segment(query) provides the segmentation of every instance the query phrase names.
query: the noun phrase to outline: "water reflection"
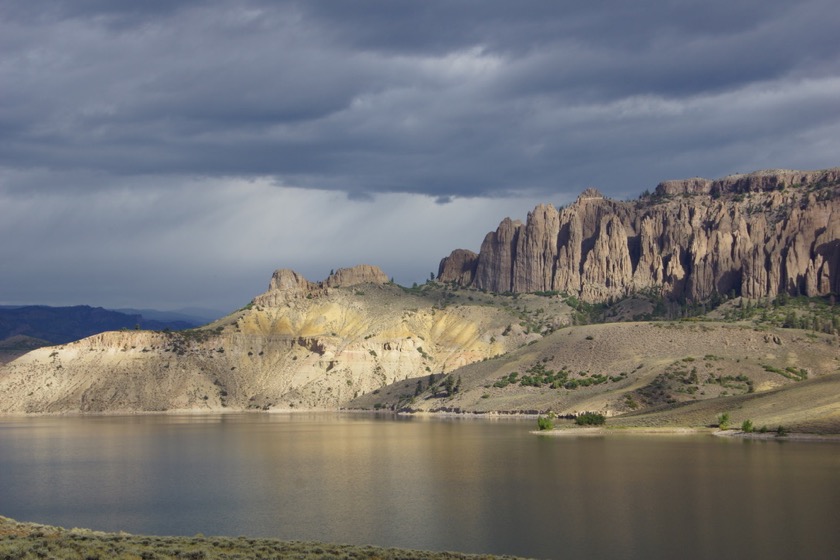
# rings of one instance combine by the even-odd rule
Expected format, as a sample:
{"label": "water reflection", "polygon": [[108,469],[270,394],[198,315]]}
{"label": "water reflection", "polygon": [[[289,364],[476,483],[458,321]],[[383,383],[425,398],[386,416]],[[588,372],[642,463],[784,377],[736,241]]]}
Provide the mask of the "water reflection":
{"label": "water reflection", "polygon": [[17,418],[0,420],[0,514],[24,520],[140,533],[245,535],[557,558],[589,555],[614,558],[829,557],[840,548],[840,447],[833,445],[729,441],[697,436],[654,437],[546,438],[530,435],[531,422],[487,422],[458,419],[378,419],[357,415],[289,415],[149,416],[80,418]]}

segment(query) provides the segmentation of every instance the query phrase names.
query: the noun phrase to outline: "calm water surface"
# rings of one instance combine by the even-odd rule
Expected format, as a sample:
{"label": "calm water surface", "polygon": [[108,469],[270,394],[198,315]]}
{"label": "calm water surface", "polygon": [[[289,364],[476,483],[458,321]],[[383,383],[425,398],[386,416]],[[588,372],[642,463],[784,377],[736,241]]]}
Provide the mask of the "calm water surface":
{"label": "calm water surface", "polygon": [[734,441],[706,436],[627,436],[553,438],[530,435],[534,421],[370,417],[338,414],[246,415],[0,419],[0,515],[57,525],[164,535],[220,534],[270,537],[551,558],[840,558],[840,444]]}

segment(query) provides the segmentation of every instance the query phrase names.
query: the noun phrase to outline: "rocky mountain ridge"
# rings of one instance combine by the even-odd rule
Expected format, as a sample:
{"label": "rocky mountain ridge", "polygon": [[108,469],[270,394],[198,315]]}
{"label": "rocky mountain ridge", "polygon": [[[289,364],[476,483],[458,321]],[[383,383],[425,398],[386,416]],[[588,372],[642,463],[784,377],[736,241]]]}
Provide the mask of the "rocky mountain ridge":
{"label": "rocky mountain ridge", "polygon": [[[367,264],[336,271],[316,283],[289,269],[275,270],[267,289],[245,307],[206,326],[180,332],[127,330],[103,333],[74,342],[31,351],[0,368],[0,413],[123,413],[165,411],[311,410],[344,407],[422,411],[519,412],[553,411],[561,415],[595,409],[609,416],[707,400],[723,408],[731,397],[743,397],[807,383],[808,392],[785,391],[785,408],[794,396],[798,412],[793,416],[768,415],[767,422],[808,422],[812,392],[838,383],[816,384],[821,378],[840,375],[840,309],[832,298],[775,298],[774,294],[824,295],[838,292],[838,169],[824,172],[766,172],[711,181],[696,179],[664,182],[652,193],[630,202],[609,200],[590,188],[567,208],[539,205],[523,223],[507,219],[486,238],[480,254],[457,249],[441,265],[439,279],[408,289],[392,283],[381,269]],[[700,301],[719,293],[725,301],[711,313],[694,308],[691,315],[672,312],[677,305],[660,297]],[[822,396],[820,429],[839,430],[840,405],[835,392]],[[615,305],[595,306],[584,302],[622,299]],[[683,322],[650,321],[683,317]]]}
{"label": "rocky mountain ridge", "polygon": [[494,232],[487,233],[478,254],[458,249],[440,262],[438,280],[494,292],[564,292],[590,302],[610,301],[641,292],[653,292],[677,301],[704,302],[718,295],[738,295],[750,298],[774,297],[779,294],[818,296],[840,293],[840,167],[819,171],[771,170],[713,180],[697,178],[659,183],[654,192],[632,202],[607,199],[594,189],[587,189],[569,207],[557,209],[549,204],[536,206],[524,223],[505,218]]}

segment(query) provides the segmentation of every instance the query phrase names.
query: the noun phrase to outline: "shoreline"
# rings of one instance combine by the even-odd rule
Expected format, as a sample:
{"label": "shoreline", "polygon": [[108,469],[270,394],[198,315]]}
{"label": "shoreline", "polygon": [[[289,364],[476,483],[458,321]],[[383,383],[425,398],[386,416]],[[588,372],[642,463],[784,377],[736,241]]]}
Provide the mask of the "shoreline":
{"label": "shoreline", "polygon": [[824,442],[840,443],[840,434],[816,434],[801,432],[791,432],[784,436],[778,436],[773,432],[762,433],[754,432],[748,433],[737,430],[719,430],[715,428],[675,427],[644,427],[622,426],[620,427],[575,427],[557,428],[550,430],[532,430],[531,434],[550,437],[590,437],[612,435],[703,435],[726,438],[769,441]]}
{"label": "shoreline", "polygon": [[81,411],[43,412],[0,412],[0,420],[5,418],[48,417],[102,417],[164,415],[201,416],[240,414],[293,415],[316,413],[334,413],[368,415],[386,415],[416,417],[489,418],[519,418],[535,420],[541,414],[530,412],[523,413],[500,411],[474,412],[465,411],[459,412],[446,411],[436,412],[422,411],[410,412],[387,410],[352,409],[340,408],[309,408],[305,409],[287,408],[274,408],[269,410],[228,408],[218,409],[173,409],[157,411],[126,410],[89,412]]}
{"label": "shoreline", "polygon": [[551,430],[536,430],[529,432],[538,435],[543,435],[553,437],[575,437],[580,436],[584,437],[617,434],[646,435],[709,435],[713,433],[713,429],[707,428],[679,427],[634,427],[630,426],[612,427],[571,427],[555,428]]}
{"label": "shoreline", "polygon": [[[332,413],[375,416],[388,415],[400,417],[456,418],[482,420],[512,419],[535,420],[541,415],[528,412],[518,413],[494,411],[482,412],[430,412],[426,411],[404,412],[385,410],[344,409],[340,408],[305,409],[288,409],[257,410],[251,409],[215,409],[209,410],[183,409],[160,411],[55,412],[9,413],[0,413],[0,421],[7,419],[34,418],[133,417],[140,416],[177,416],[196,417],[244,414],[289,415]],[[829,433],[821,434],[802,432],[792,432],[780,437],[773,432],[762,433],[758,432],[745,433],[739,430],[719,430],[715,428],[683,426],[668,427],[632,426],[606,426],[586,427],[568,426],[545,430],[531,430],[530,434],[553,437],[582,437],[615,434],[650,435],[709,435],[720,437],[759,440],[814,442],[840,442],[840,434]]]}
{"label": "shoreline", "polygon": [[840,434],[815,434],[800,432],[792,432],[780,437],[774,432],[765,432],[767,433],[753,432],[748,433],[738,430],[718,430],[711,434],[717,437],[732,438],[769,441],[768,440],[778,441],[827,442],[840,443]]}

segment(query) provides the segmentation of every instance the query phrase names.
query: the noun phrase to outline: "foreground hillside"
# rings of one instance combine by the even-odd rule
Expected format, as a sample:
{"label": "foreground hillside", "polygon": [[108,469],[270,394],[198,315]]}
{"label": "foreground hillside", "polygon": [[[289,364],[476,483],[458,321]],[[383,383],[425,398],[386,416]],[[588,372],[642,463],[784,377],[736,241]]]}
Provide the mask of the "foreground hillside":
{"label": "foreground hillside", "polygon": [[163,559],[238,559],[243,560],[268,558],[285,559],[377,559],[436,560],[514,558],[509,556],[474,555],[446,552],[431,552],[389,548],[237,537],[177,537],[141,536],[124,533],[107,533],[76,528],[68,529],[31,523],[23,523],[0,516],[0,557],[10,559],[47,558],[103,558],[126,559],[146,558]]}
{"label": "foreground hillside", "polygon": [[[241,310],[203,328],[179,332],[127,331],[103,333],[73,343],[34,350],[0,369],[0,413],[121,412],[183,410],[246,410],[336,408],[353,398],[392,382],[428,373],[445,373],[470,363],[501,354],[540,338],[543,333],[568,324],[572,310],[559,299],[547,303],[537,296],[528,296],[525,311],[493,303],[497,296],[440,289],[407,290],[393,284],[374,266],[340,270],[322,283],[311,283],[289,270],[276,271],[268,291]],[[526,310],[540,304],[540,312]]]}

